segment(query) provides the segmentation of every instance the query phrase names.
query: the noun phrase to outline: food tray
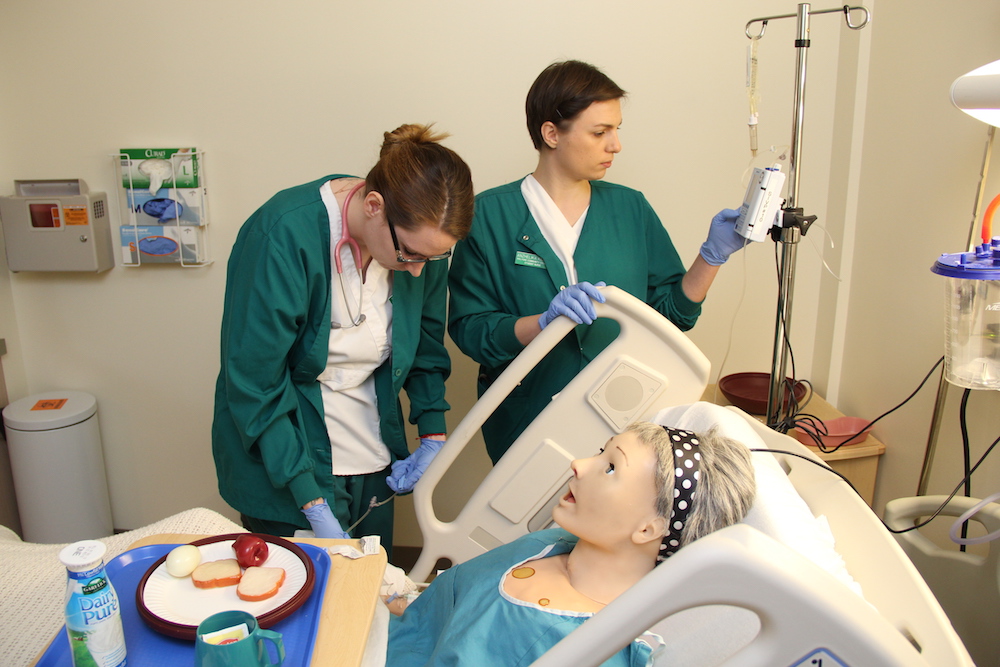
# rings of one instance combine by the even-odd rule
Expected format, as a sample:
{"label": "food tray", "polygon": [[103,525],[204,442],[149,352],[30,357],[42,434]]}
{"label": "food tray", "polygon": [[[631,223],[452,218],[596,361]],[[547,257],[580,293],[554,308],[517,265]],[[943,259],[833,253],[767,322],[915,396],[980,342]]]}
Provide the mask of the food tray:
{"label": "food tray", "polygon": [[[107,563],[106,570],[120,599],[129,666],[138,667],[172,667],[195,664],[195,644],[189,640],[175,639],[154,631],[140,618],[135,601],[135,592],[140,581],[152,565],[178,544],[141,546],[121,554]],[[312,594],[294,613],[270,628],[282,634],[286,655],[284,664],[302,666],[310,664],[330,567],[330,558],[323,549],[307,544],[299,544],[313,563],[316,579]],[[64,625],[37,663],[35,667],[73,667]]]}

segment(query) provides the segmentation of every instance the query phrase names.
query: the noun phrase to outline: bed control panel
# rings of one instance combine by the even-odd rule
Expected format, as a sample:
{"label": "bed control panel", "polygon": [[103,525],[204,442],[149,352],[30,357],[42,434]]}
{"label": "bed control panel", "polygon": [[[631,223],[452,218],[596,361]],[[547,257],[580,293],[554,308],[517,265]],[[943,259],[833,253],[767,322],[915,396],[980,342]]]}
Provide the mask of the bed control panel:
{"label": "bed control panel", "polygon": [[620,357],[607,374],[596,383],[596,388],[587,398],[588,403],[597,411],[615,432],[620,432],[630,423],[643,415],[646,409],[668,384],[667,380],[647,366],[631,358]]}

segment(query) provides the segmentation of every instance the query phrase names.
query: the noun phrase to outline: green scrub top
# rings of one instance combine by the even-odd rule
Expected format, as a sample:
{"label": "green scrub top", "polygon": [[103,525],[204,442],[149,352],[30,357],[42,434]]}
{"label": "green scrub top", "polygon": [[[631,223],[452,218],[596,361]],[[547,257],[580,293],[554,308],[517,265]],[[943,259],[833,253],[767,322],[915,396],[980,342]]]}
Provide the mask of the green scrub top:
{"label": "green scrub top", "polygon": [[[459,349],[480,364],[478,391],[480,396],[523,348],[513,332],[517,318],[545,312],[555,294],[569,284],[562,264],[544,238],[521,193],[521,180],[478,194],[471,234],[456,247],[449,279],[450,297],[449,332]],[[688,299],[680,287],[685,269],[660,219],[640,192],[604,181],[593,181],[589,209],[574,255],[578,280],[615,285],[649,304],[683,330],[691,329],[701,312],[701,304]],[[619,328],[615,321],[604,319],[574,328],[526,377],[485,423],[482,430],[489,454],[495,463],[552,398],[617,336]]]}
{"label": "green scrub top", "polygon": [[[330,443],[325,424],[319,377],[327,365],[331,314],[331,244],[329,218],[320,194],[320,185],[342,175],[333,175],[278,193],[251,216],[240,231],[229,260],[221,340],[221,367],[217,382],[212,440],[220,493],[230,505],[247,516],[310,528],[299,507],[318,497],[326,497],[344,528],[349,525],[344,478],[332,476]],[[405,272],[394,272],[391,302],[393,307],[392,350],[389,359],[374,372],[382,438],[396,459],[408,456],[399,392],[405,388],[411,404],[409,419],[421,433],[445,433],[445,381],[450,371],[450,360],[443,343],[446,306],[447,262],[427,262],[419,278]]]}

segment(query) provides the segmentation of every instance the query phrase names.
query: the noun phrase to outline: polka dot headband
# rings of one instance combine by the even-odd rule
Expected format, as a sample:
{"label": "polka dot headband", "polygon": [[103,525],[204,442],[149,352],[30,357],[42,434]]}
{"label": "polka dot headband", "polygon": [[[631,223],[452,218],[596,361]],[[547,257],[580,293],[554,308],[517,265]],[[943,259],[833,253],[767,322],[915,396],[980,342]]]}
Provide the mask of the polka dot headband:
{"label": "polka dot headband", "polygon": [[673,500],[668,533],[664,536],[657,559],[657,565],[680,549],[682,535],[692,504],[700,474],[701,455],[698,450],[699,442],[697,435],[692,432],[664,426],[673,448],[675,474]]}

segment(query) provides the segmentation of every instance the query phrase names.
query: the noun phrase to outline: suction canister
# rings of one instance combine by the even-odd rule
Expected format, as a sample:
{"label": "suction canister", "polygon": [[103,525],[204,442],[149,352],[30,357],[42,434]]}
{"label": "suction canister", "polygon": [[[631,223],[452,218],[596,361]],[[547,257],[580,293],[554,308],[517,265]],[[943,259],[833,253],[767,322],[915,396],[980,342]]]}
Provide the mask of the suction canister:
{"label": "suction canister", "polygon": [[1000,235],[976,248],[974,252],[942,254],[930,270],[935,273],[946,277],[945,366],[945,378],[953,385],[974,389],[1000,389]]}

